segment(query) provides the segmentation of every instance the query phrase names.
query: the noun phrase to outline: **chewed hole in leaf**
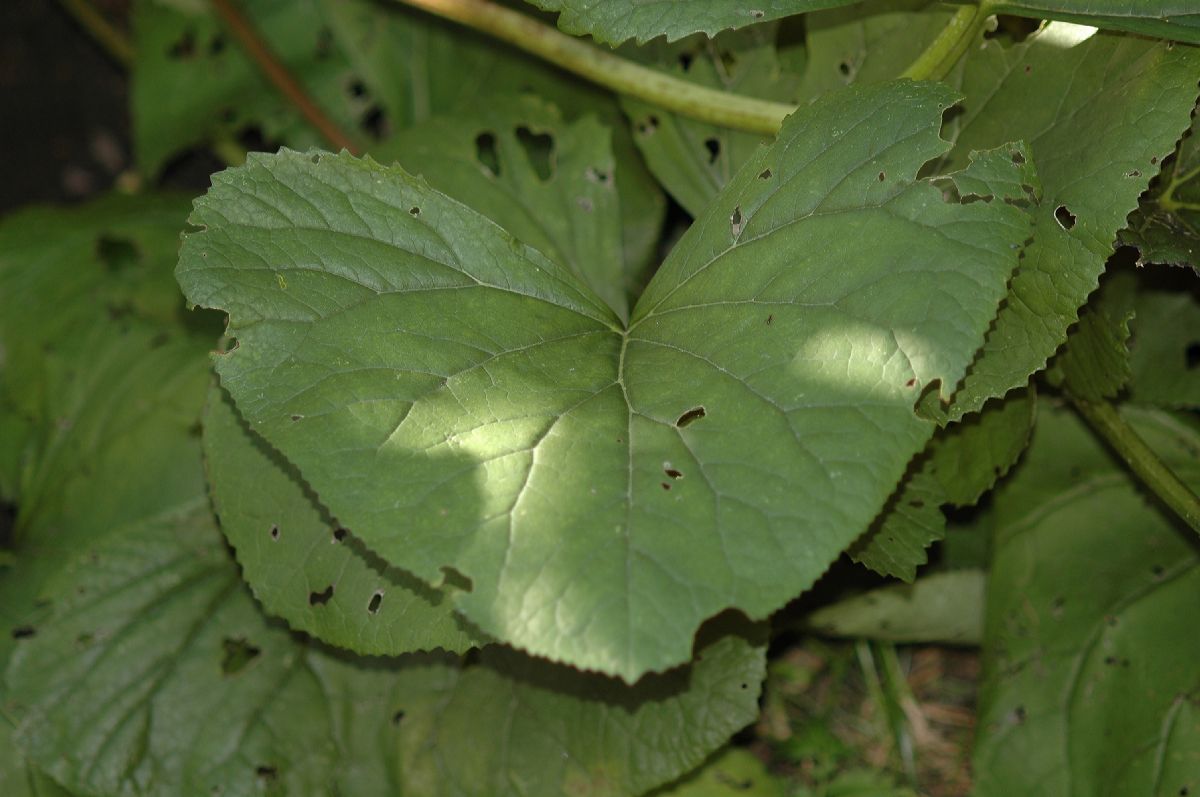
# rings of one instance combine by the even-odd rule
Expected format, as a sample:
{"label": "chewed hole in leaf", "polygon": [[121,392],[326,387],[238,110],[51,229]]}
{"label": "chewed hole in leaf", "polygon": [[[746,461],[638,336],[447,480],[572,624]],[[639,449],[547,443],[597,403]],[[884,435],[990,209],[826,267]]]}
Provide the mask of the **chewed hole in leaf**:
{"label": "chewed hole in leaf", "polygon": [[420,215],[421,211],[420,207],[416,206],[411,206],[408,212],[411,216],[416,217]]}
{"label": "chewed hole in leaf", "polygon": [[591,182],[598,183],[602,185],[608,185],[611,179],[611,175],[606,171],[593,167],[587,167],[584,174],[586,179]]}
{"label": "chewed hole in leaf", "polygon": [[196,50],[195,32],[189,28],[168,48],[167,53],[168,57],[178,60],[187,60],[195,56]]}
{"label": "chewed hole in leaf", "polygon": [[27,639],[35,636],[36,632],[35,627],[28,625],[14,627],[11,631],[11,637],[14,639]]}
{"label": "chewed hole in leaf", "polygon": [[390,126],[385,112],[382,106],[376,103],[367,107],[359,121],[359,128],[376,140],[386,138],[390,132]]}
{"label": "chewed hole in leaf", "polygon": [[886,179],[886,174],[884,171],[880,171],[877,176],[877,180],[880,182],[884,182]]}
{"label": "chewed hole in leaf", "polygon": [[265,781],[273,781],[277,778],[278,772],[277,767],[270,765],[260,765],[256,767],[255,773],[258,778]]}
{"label": "chewed hole in leaf", "polygon": [[209,40],[208,51],[210,56],[219,56],[226,48],[227,43],[225,37],[220,34],[216,34]]}
{"label": "chewed hole in leaf", "polygon": [[650,136],[657,131],[659,124],[658,118],[654,115],[650,115],[637,124],[637,130],[638,134],[644,137]]}
{"label": "chewed hole in leaf", "polygon": [[367,609],[368,613],[373,615],[379,612],[382,601],[384,592],[380,591],[376,591],[372,596],[368,604]]}
{"label": "chewed hole in leaf", "polygon": [[685,72],[689,71],[694,61],[694,54],[686,51],[680,53],[677,59],[681,69]]}
{"label": "chewed hole in leaf", "polygon": [[277,525],[273,525],[269,530],[269,536],[273,541],[277,541],[280,537],[280,530]]}
{"label": "chewed hole in leaf", "polygon": [[700,419],[706,417],[706,411],[704,407],[699,406],[684,412],[677,420],[675,425],[679,428],[683,428],[688,426]]}
{"label": "chewed hole in leaf", "polygon": [[768,167],[758,174],[759,179],[766,180],[770,179],[773,173]]}
{"label": "chewed hole in leaf", "polygon": [[540,180],[544,182],[552,177],[554,169],[554,140],[551,135],[543,133],[534,133],[528,127],[522,126],[516,129],[516,137],[526,154],[528,161]]}
{"label": "chewed hole in leaf", "polygon": [[498,155],[495,135],[490,132],[484,132],[477,135],[475,139],[476,159],[492,176],[496,177],[500,176],[500,164]]}
{"label": "chewed hole in leaf", "polygon": [[1193,341],[1186,346],[1185,351],[1185,365],[1188,370],[1194,369],[1200,365],[1200,341]]}
{"label": "chewed hole in leaf", "polygon": [[683,473],[677,469],[673,468],[668,464],[664,469],[664,473],[668,476],[672,478],[677,480],[683,478]]}
{"label": "chewed hole in leaf", "polygon": [[328,603],[331,599],[334,593],[334,586],[330,585],[320,592],[310,592],[308,600],[310,606],[322,606]]}
{"label": "chewed hole in leaf", "polygon": [[398,725],[403,719],[406,713],[402,710],[396,710],[393,714],[391,720],[393,725]]}
{"label": "chewed hole in leaf", "polygon": [[253,645],[243,638],[225,638],[222,642],[222,651],[221,670],[224,675],[235,675],[243,670],[261,653],[261,649]]}
{"label": "chewed hole in leaf", "polygon": [[704,145],[709,154],[708,157],[708,163],[713,165],[720,156],[721,148],[720,141],[714,137],[710,137],[704,141]]}
{"label": "chewed hole in leaf", "polygon": [[671,485],[667,482],[663,482],[662,481],[661,486],[664,491],[668,491],[671,489]]}
{"label": "chewed hole in leaf", "polygon": [[1061,205],[1056,208],[1054,215],[1061,228],[1065,230],[1071,230],[1075,225],[1076,221],[1076,217],[1065,205]]}
{"label": "chewed hole in leaf", "polygon": [[107,271],[115,273],[138,263],[142,257],[141,252],[133,241],[127,238],[107,235],[101,235],[96,239],[95,248],[96,255]]}
{"label": "chewed hole in leaf", "polygon": [[734,208],[734,210],[730,218],[732,235],[735,239],[739,237],[743,227],[743,217],[739,206]]}
{"label": "chewed hole in leaf", "polygon": [[348,533],[346,529],[337,526],[332,533],[332,542],[336,543],[340,543],[344,540]]}

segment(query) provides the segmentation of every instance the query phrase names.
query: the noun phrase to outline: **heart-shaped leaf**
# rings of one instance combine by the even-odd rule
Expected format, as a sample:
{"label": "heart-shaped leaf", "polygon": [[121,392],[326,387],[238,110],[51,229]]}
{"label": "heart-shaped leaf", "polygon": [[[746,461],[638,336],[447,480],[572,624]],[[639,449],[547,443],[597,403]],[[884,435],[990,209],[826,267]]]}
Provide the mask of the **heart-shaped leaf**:
{"label": "heart-shaped leaf", "polygon": [[[699,622],[730,606],[761,618],[809,586],[873,518],[934,426],[914,413],[913,402],[931,384],[948,398],[981,342],[1031,225],[1024,206],[1037,191],[1031,163],[1014,145],[985,155],[955,179],[962,201],[914,175],[947,148],[937,129],[954,95],[942,85],[905,82],[832,94],[790,118],[777,142],[751,159],[678,245],[642,297],[628,326],[564,268],[400,170],[342,156],[279,154],[218,175],[191,218],[204,231],[186,237],[177,276],[191,302],[226,310],[239,345],[216,365],[245,420],[297,467],[330,512],[384,559],[436,584],[450,567],[471,581],[457,607],[486,633],[546,656],[631,679],[688,660]],[[870,120],[888,118],[886,136]]]}

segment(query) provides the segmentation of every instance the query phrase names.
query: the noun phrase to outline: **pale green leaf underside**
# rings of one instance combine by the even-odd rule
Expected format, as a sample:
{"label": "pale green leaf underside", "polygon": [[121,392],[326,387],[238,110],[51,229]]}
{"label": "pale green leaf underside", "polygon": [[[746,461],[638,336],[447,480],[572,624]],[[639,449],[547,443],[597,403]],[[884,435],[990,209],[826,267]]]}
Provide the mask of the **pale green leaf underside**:
{"label": "pale green leaf underside", "polygon": [[1045,191],[1034,238],[1011,285],[1011,293],[950,412],[954,419],[978,409],[987,399],[1025,385],[1065,339],[1088,295],[1094,290],[1118,234],[1142,192],[1187,125],[1197,94],[1200,54],[1190,47],[1174,47],[1134,37],[1091,33],[1088,29],[1055,23],[1020,44],[1006,48],[991,40],[969,54],[957,79],[965,96],[962,115],[950,121],[956,144],[952,162],[962,163],[968,151],[1018,138],[1028,141]]}
{"label": "pale green leaf underside", "polygon": [[1200,43],[1200,10],[1192,0],[999,0],[992,5],[995,12],[1019,15],[1041,19],[1054,19],[1102,28],[1109,28],[1149,36],[1195,43]]}
{"label": "pale green leaf underside", "polygon": [[[384,559],[434,584],[451,567],[472,582],[457,606],[481,631],[537,653],[631,679],[687,660],[698,623],[730,605],[761,618],[807,587],[871,520],[933,428],[911,410],[922,389],[937,381],[946,394],[959,382],[992,316],[1029,229],[1028,215],[1008,201],[952,202],[913,174],[945,149],[937,127],[953,96],[943,86],[907,82],[835,94],[789,119],[776,145],[756,155],[678,245],[642,297],[626,332],[609,309],[568,272],[482,218],[400,171],[349,158],[283,153],[219,175],[191,219],[207,230],[186,238],[178,275],[190,302],[228,310],[239,345],[217,368],[244,418],[298,468],[330,512]],[[993,187],[995,196],[1026,202],[1025,166],[1008,159],[1006,148],[958,179]],[[888,117],[886,140],[871,120]]]}
{"label": "pale green leaf underside", "polygon": [[[1042,412],[1027,459],[995,497],[996,522],[985,632],[985,669],[974,768],[979,796],[1019,794],[1048,797],[1147,794],[1176,797],[1200,786],[1200,714],[1195,705],[1200,689],[1200,637],[1195,632],[1195,615],[1200,588],[1200,562],[1192,532],[1146,500],[1142,489],[1076,418],[1061,410]],[[1200,483],[1200,435],[1188,422],[1163,413],[1126,411],[1125,416],[1149,445],[1192,487]]]}
{"label": "pale green leaf underside", "polygon": [[974,645],[980,642],[983,633],[985,573],[980,570],[954,570],[925,576],[910,584],[894,584],[873,590],[816,610],[807,619],[807,624],[818,632],[839,637],[866,638],[902,643],[924,643],[937,642]]}
{"label": "pale green leaf underside", "polygon": [[437,649],[461,652],[484,642],[457,620],[446,596],[376,558],[335,522],[313,497],[295,471],[270,446],[247,429],[224,392],[214,385],[209,395],[204,418],[204,452],[212,497],[222,530],[237,553],[243,577],[267,612],[328,643],[364,654],[389,655]]}

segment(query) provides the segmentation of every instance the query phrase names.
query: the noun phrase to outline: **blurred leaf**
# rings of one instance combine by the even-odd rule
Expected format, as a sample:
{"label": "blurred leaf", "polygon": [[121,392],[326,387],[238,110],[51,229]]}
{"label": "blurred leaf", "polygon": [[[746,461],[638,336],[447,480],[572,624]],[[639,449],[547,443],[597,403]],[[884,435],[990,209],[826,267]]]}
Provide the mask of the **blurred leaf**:
{"label": "blurred leaf", "polygon": [[653,793],[653,797],[785,797],[787,793],[785,782],[773,776],[760,759],[745,749],[731,747],[720,753],[675,785]]}
{"label": "blurred leaf", "polygon": [[1188,276],[1189,285],[1183,290],[1175,291],[1143,289],[1136,297],[1130,360],[1132,377],[1130,397],[1133,401],[1167,408],[1190,409],[1200,407],[1200,304],[1196,292],[1196,277]]}
{"label": "blurred leaf", "polygon": [[1114,398],[1131,380],[1129,345],[1131,321],[1134,317],[1137,279],[1133,273],[1123,271],[1110,274],[1080,314],[1079,323],[1071,330],[1064,348],[1053,363],[1048,375],[1052,384],[1063,387],[1076,397],[1091,401],[1098,401]]}

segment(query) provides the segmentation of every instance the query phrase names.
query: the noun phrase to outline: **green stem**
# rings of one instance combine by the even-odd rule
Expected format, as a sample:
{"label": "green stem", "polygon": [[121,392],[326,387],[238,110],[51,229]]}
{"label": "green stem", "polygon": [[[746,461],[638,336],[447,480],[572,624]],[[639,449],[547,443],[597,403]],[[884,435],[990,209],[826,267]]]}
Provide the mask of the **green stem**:
{"label": "green stem", "polygon": [[73,18],[110,57],[126,70],[131,68],[134,58],[134,49],[127,36],[109,22],[86,0],[59,0],[60,6],[70,14]]}
{"label": "green stem", "polygon": [[771,135],[777,133],[785,117],[795,110],[795,106],[761,100],[707,88],[634,63],[561,32],[530,17],[484,0],[395,0],[459,23],[509,43],[594,83],[674,112],[715,125]]}
{"label": "green stem", "polygon": [[1137,477],[1156,495],[1195,531],[1200,534],[1200,500],[1149,447],[1134,430],[1120,416],[1114,406],[1106,402],[1093,402],[1071,396],[1071,400],[1079,413],[1116,453],[1126,462]]}
{"label": "green stem", "polygon": [[980,0],[979,5],[961,6],[947,25],[934,40],[900,76],[915,80],[940,80],[946,77],[973,42],[977,40],[992,12],[990,0]]}

